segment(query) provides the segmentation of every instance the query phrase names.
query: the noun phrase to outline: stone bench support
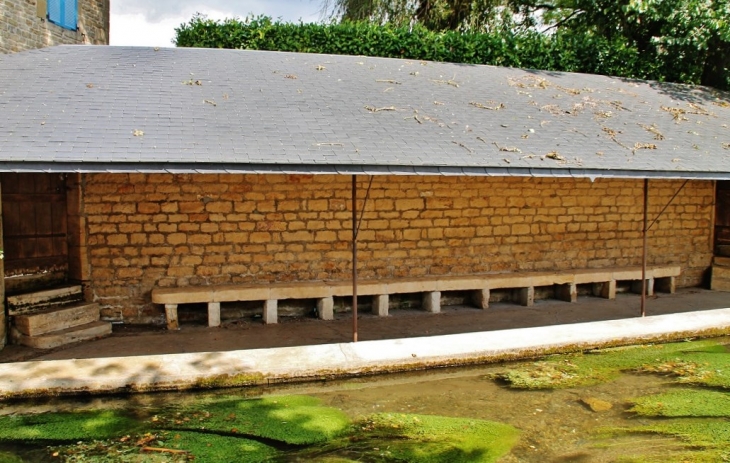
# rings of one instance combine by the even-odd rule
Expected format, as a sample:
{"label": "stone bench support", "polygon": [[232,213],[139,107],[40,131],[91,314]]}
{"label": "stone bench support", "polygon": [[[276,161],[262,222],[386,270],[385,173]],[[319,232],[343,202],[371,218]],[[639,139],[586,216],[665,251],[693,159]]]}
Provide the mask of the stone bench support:
{"label": "stone bench support", "polygon": [[534,305],[534,297],[535,293],[534,286],[531,286],[517,290],[516,301],[519,304],[526,307],[530,307]]}
{"label": "stone bench support", "polygon": [[380,317],[387,317],[389,314],[389,294],[379,295],[373,296],[372,307],[372,312]]}
{"label": "stone bench support", "polygon": [[208,302],[208,323],[209,327],[216,327],[220,326],[220,302]]}
{"label": "stone bench support", "polygon": [[488,309],[489,307],[490,289],[483,289],[477,290],[472,293],[472,302],[477,308],[484,309]]}
{"label": "stone bench support", "polygon": [[323,320],[333,320],[334,316],[334,300],[332,296],[318,299],[317,305],[318,317]]}
{"label": "stone bench support", "polygon": [[278,321],[278,301],[274,299],[275,300],[265,300],[263,308],[263,320],[265,324],[276,324]]}
{"label": "stone bench support", "polygon": [[[576,302],[578,285],[592,285],[593,295],[615,300],[617,281],[631,281],[633,288],[640,287],[642,273],[640,266],[608,269],[581,269],[556,272],[529,272],[410,278],[375,280],[363,280],[358,282],[358,295],[373,297],[372,311],[379,316],[388,316],[389,295],[423,293],[423,310],[433,313],[441,312],[441,293],[445,291],[470,291],[474,305],[482,309],[488,309],[490,296],[494,290],[511,290],[515,302],[528,307],[534,304],[535,288],[553,287],[555,298],[566,301]],[[348,281],[314,281],[312,282],[244,284],[167,288],[155,288],[152,292],[152,303],[164,304],[168,329],[178,329],[178,318],[177,309],[179,304],[206,303],[208,307],[209,326],[218,326],[220,322],[220,303],[238,301],[264,301],[263,314],[264,324],[277,323],[278,300],[295,299],[316,299],[319,318],[329,320],[334,319],[334,297],[352,297],[352,284]],[[680,267],[676,266],[648,267],[646,275],[649,285],[649,295],[653,294],[654,290],[672,293],[676,290],[675,278],[680,275]]]}
{"label": "stone bench support", "polygon": [[424,293],[422,306],[425,311],[432,313],[440,313],[441,309],[441,292],[437,291]]}

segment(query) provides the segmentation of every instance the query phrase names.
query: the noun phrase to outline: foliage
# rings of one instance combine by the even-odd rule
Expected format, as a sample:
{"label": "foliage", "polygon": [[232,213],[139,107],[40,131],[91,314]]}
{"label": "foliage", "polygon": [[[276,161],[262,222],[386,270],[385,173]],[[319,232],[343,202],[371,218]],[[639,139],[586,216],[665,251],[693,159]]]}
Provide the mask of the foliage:
{"label": "foliage", "polygon": [[668,392],[639,398],[632,400],[634,405],[629,411],[643,416],[668,417],[730,417],[730,394],[718,391],[697,389],[679,389]]}
{"label": "foliage", "polygon": [[139,428],[139,424],[133,419],[119,414],[113,411],[83,411],[85,412],[62,413],[49,413],[29,415],[22,415],[0,416],[0,441],[13,441],[18,442],[41,441],[55,442],[84,440],[89,439],[103,439],[134,431]]}
{"label": "foliage", "polygon": [[[494,378],[507,382],[511,387],[521,389],[545,389],[583,386],[607,382],[616,378],[621,372],[631,370],[636,371],[653,372],[656,365],[681,365],[689,359],[702,359],[718,361],[725,365],[730,359],[726,352],[725,347],[718,345],[716,341],[709,340],[690,343],[677,343],[653,345],[645,345],[595,350],[584,353],[552,356],[545,360],[526,364],[519,368],[510,369],[492,376]],[[714,377],[702,376],[706,381],[706,385]],[[687,375],[696,375],[698,370],[693,370]],[[699,377],[695,382],[700,383]]]}
{"label": "foliage", "polygon": [[214,21],[197,14],[188,23],[176,28],[176,46],[185,47],[227,48],[388,57],[473,64],[484,64],[536,69],[593,73],[646,79],[665,80],[651,55],[639,57],[634,46],[621,38],[609,39],[599,36],[587,36],[564,33],[546,35],[530,30],[519,31],[503,30],[481,33],[462,33],[455,31],[434,31],[418,25],[412,27],[388,25],[379,26],[363,22],[346,22],[339,24],[296,24],[273,22],[266,16]]}
{"label": "foliage", "polygon": [[322,12],[334,22],[327,24],[282,24],[264,16],[215,22],[198,15],[176,29],[176,45],[216,48],[236,48],[395,57],[480,64],[490,64],[549,70],[589,72],[618,76],[707,85],[730,90],[730,0],[472,0],[322,0]]}

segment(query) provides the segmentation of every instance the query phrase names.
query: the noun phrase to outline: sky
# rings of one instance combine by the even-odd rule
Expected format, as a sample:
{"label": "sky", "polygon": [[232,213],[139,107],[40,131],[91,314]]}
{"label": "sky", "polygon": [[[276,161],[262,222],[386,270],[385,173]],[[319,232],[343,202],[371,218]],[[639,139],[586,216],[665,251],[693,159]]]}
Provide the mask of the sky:
{"label": "sky", "polygon": [[319,10],[322,3],[318,0],[141,0],[111,0],[110,35],[110,45],[173,47],[174,29],[182,23],[188,22],[197,11],[212,19],[219,20],[232,17],[243,18],[250,14],[267,16],[287,22],[317,22],[320,17]]}

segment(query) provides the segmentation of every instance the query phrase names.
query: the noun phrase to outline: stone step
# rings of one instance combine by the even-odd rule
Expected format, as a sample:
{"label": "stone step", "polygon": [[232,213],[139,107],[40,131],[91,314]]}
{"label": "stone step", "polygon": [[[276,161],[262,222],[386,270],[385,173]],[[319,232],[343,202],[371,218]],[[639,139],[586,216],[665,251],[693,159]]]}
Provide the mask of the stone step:
{"label": "stone step", "polygon": [[112,331],[112,326],[110,322],[95,321],[90,323],[38,336],[28,336],[21,333],[14,327],[11,330],[11,337],[14,343],[19,344],[38,349],[49,349],[68,344],[92,339],[109,335]]}
{"label": "stone step", "polygon": [[66,285],[60,287],[27,293],[14,295],[7,297],[7,304],[8,314],[12,316],[33,313],[42,310],[51,306],[80,301],[84,298],[81,285]]}
{"label": "stone step", "polygon": [[82,302],[56,307],[50,307],[31,314],[21,315],[17,315],[13,317],[13,322],[16,329],[21,333],[28,336],[37,336],[52,332],[90,323],[99,320],[99,307],[97,303],[86,303]]}
{"label": "stone step", "polygon": [[711,274],[711,289],[718,291],[730,291],[730,266],[720,265],[713,263]]}

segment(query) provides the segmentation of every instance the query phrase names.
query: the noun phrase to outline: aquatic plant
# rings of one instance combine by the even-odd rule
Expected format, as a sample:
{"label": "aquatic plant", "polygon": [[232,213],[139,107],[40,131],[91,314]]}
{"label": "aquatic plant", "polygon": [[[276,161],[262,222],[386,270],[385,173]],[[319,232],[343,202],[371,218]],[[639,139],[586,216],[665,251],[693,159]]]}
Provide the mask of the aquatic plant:
{"label": "aquatic plant", "polygon": [[132,418],[120,414],[114,411],[85,411],[81,412],[47,413],[40,414],[0,416],[0,441],[26,442],[33,441],[45,441],[52,442],[75,441],[94,439],[103,439],[122,435],[130,432],[134,432],[140,428],[140,424]]}
{"label": "aquatic plant", "polygon": [[10,453],[0,451],[0,463],[23,463],[23,460],[19,457]]}
{"label": "aquatic plant", "polygon": [[664,417],[730,417],[730,393],[711,390],[693,389],[679,389],[660,394],[637,398],[631,401],[634,405],[629,411],[643,416]]}
{"label": "aquatic plant", "polygon": [[192,430],[203,430],[225,434],[257,437],[271,439],[289,444],[301,445],[325,442],[350,430],[351,420],[341,411],[335,408],[322,406],[320,400],[312,396],[293,396],[268,397],[257,399],[243,399],[239,397],[225,397],[187,406],[174,412],[164,413],[158,416],[153,422],[156,427],[169,429]]}
{"label": "aquatic plant", "polygon": [[705,369],[696,368],[692,374],[688,373],[677,374],[684,382],[709,385],[730,384],[730,364],[730,358],[725,347],[714,340],[686,343],[654,344],[592,350],[584,353],[554,355],[540,361],[534,362],[491,375],[488,377],[506,382],[510,387],[521,389],[550,389],[593,385],[614,380],[623,371],[662,372],[656,367],[670,364],[679,365],[685,362],[704,362]]}
{"label": "aquatic plant", "polygon": [[492,463],[509,452],[516,442],[520,432],[513,427],[505,424],[482,420],[423,415],[386,413],[373,415],[359,421],[351,435],[331,442],[327,445],[297,452],[296,456],[304,461],[326,461],[332,463],[350,461],[371,461],[428,463],[432,462],[475,463],[481,462]]}
{"label": "aquatic plant", "polygon": [[730,462],[730,427],[725,420],[685,419],[681,420],[668,420],[649,425],[625,428],[604,429],[604,435],[641,434],[651,433],[676,438],[683,444],[683,449],[655,457],[639,455],[627,457],[620,462],[627,463],[667,463],[678,462],[709,463]]}
{"label": "aquatic plant", "polygon": [[702,347],[685,353],[678,359],[670,359],[661,363],[644,365],[638,370],[642,372],[665,374],[677,377],[679,383],[721,388],[730,389],[730,356],[725,345],[715,345]]}

